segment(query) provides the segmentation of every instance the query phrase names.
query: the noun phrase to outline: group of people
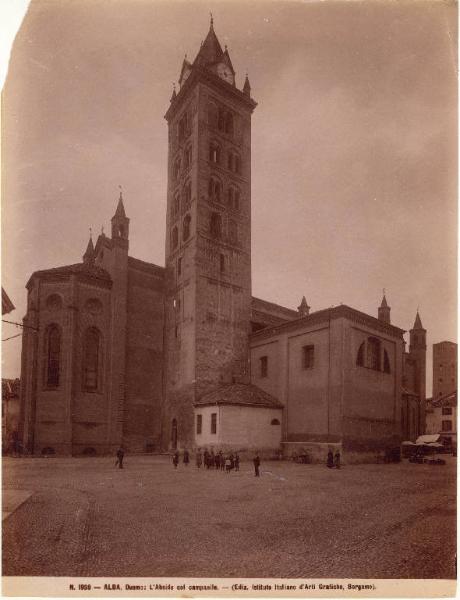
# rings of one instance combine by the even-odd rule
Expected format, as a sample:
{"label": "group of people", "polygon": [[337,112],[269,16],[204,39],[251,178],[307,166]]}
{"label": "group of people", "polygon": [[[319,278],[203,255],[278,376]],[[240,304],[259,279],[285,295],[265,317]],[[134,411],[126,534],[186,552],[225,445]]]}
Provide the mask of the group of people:
{"label": "group of people", "polygon": [[331,448],[328,452],[327,459],[327,463],[326,463],[328,468],[335,468],[340,469],[341,459],[340,453],[338,449],[335,454],[334,456],[332,449],[331,451]]}
{"label": "group of people", "polygon": [[[196,467],[199,469],[203,468],[224,471],[228,474],[233,470],[238,471],[240,470],[240,458],[237,452],[225,455],[221,449],[219,452],[214,453],[214,450],[208,451],[206,448],[203,453],[199,447],[195,455]],[[259,469],[260,465],[260,459],[258,455],[256,455],[253,460],[255,472],[255,476],[259,477],[260,473]],[[182,460],[184,465],[188,466],[190,462],[190,453],[186,448],[183,452]],[[180,461],[180,455],[177,449],[173,455],[173,464],[176,470]]]}

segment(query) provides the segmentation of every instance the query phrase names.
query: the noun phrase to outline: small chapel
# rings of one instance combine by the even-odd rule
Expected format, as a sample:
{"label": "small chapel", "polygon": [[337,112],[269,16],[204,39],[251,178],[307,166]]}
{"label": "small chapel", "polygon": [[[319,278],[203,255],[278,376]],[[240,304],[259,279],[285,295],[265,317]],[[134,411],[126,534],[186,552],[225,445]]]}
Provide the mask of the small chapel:
{"label": "small chapel", "polygon": [[20,436],[24,449],[31,454],[102,455],[114,452],[122,444],[129,453],[165,452],[177,449],[209,448],[285,456],[307,451],[314,459],[323,460],[329,448],[339,448],[349,460],[372,458],[424,433],[425,417],[426,335],[418,311],[410,335],[409,351],[405,350],[404,330],[392,324],[385,293],[374,317],[345,305],[312,311],[303,297],[297,311],[251,296],[251,116],[256,107],[248,76],[239,90],[228,49],[220,46],[211,17],[210,29],[193,62],[182,61],[178,91],[174,89],[165,117],[168,127],[168,154],[165,267],[137,259],[129,255],[129,220],[125,208],[130,202],[120,193],[111,222],[110,236],[101,233],[95,243],[90,239],[81,262],[34,272],[26,285],[28,298],[22,349]]}

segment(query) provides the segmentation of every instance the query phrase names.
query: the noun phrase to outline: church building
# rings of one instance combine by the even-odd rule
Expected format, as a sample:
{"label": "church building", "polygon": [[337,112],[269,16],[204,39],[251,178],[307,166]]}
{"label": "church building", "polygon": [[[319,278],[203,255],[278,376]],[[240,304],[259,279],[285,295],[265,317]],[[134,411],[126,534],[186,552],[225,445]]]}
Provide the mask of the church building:
{"label": "church building", "polygon": [[165,116],[168,126],[168,172],[165,268],[129,256],[129,222],[121,192],[113,217],[110,237],[100,234],[94,246],[91,239],[80,263],[34,272],[27,283],[28,301],[23,340],[20,436],[29,453],[72,455],[113,453],[121,443],[130,452],[158,452],[181,448],[211,447],[269,454],[307,452],[322,461],[329,447],[340,447],[346,456],[374,456],[424,432],[426,334],[418,313],[411,334],[410,350],[406,353],[402,330],[390,323],[390,309],[384,296],[376,318],[344,305],[311,312],[304,297],[296,311],[251,296],[251,116],[256,107],[247,75],[242,89],[237,88],[230,53],[219,44],[211,19],[210,29],[194,61],[183,60],[177,93],[175,89]]}

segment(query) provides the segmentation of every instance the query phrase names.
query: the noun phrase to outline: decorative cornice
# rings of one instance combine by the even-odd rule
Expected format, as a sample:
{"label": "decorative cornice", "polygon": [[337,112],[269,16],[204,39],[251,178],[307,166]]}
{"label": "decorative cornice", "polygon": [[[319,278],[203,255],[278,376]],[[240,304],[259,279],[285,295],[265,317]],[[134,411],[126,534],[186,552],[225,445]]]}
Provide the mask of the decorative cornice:
{"label": "decorative cornice", "polygon": [[207,70],[194,65],[189,76],[174,100],[173,100],[164,117],[169,122],[180,109],[188,93],[196,83],[203,81],[212,86],[219,91],[231,96],[236,100],[240,101],[247,108],[252,112],[256,108],[257,104],[254,100],[246,95],[240,90],[222,79],[213,73]]}

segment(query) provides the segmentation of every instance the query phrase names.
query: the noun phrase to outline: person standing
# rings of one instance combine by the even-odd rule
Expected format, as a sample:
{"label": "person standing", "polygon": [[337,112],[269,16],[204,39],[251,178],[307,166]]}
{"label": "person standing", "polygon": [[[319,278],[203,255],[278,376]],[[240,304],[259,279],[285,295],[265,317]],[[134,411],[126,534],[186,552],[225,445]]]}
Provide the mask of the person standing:
{"label": "person standing", "polygon": [[220,468],[220,454],[217,453],[215,456],[214,461],[215,459],[215,463],[214,465],[216,470],[219,470]]}
{"label": "person standing", "polygon": [[176,449],[176,451],[173,456],[173,465],[176,470],[179,463],[179,453]]}
{"label": "person standing", "polygon": [[337,450],[334,457],[334,464],[335,468],[340,469],[341,467],[341,459],[340,452],[341,451]]}
{"label": "person standing", "polygon": [[118,449],[116,454],[117,458],[115,465],[115,468],[117,465],[121,469],[123,468],[124,450],[122,445],[120,445],[119,449]]}
{"label": "person standing", "polygon": [[235,453],[234,461],[235,471],[239,471],[240,459],[240,458],[238,454],[239,453]]}
{"label": "person standing", "polygon": [[206,448],[204,452],[204,466],[205,468],[209,468],[209,454],[207,448]]}
{"label": "person standing", "polygon": [[202,465],[202,458],[203,460],[202,454],[200,449],[199,448],[196,454],[196,465],[198,469],[200,469]]}
{"label": "person standing", "polygon": [[327,467],[329,468],[333,468],[334,464],[334,460],[333,453],[331,449],[329,449],[327,457]]}
{"label": "person standing", "polygon": [[256,477],[260,477],[260,471],[259,473],[260,463],[260,458],[257,453],[253,460],[253,462],[255,470],[255,475]]}
{"label": "person standing", "polygon": [[190,461],[190,457],[189,453],[187,449],[184,450],[183,458],[183,462],[185,466],[189,466],[188,465]]}
{"label": "person standing", "polygon": [[219,453],[220,461],[220,468],[223,472],[225,469],[225,458],[221,449]]}

